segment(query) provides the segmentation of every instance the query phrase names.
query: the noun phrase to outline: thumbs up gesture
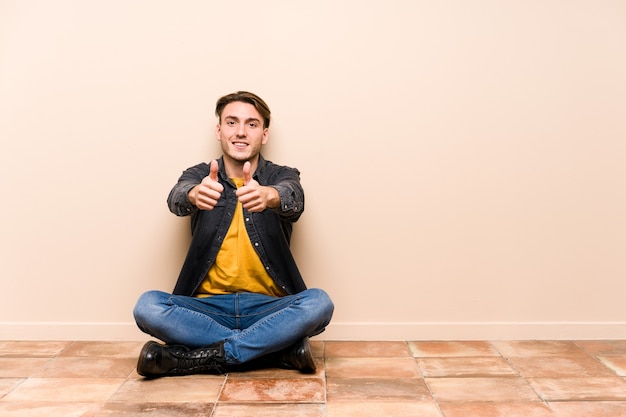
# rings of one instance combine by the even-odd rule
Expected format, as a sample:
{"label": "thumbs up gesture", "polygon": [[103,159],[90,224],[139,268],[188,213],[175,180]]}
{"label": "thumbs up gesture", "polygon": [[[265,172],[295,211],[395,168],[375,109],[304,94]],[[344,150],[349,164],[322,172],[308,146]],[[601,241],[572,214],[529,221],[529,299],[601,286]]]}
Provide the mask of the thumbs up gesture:
{"label": "thumbs up gesture", "polygon": [[190,190],[188,196],[191,203],[202,210],[212,210],[217,203],[224,189],[223,185],[218,182],[218,170],[219,168],[217,160],[213,160],[210,164],[210,174],[202,180],[202,182]]}
{"label": "thumbs up gesture", "polygon": [[251,165],[249,161],[248,161],[246,162],[245,162],[243,167],[244,181],[244,185],[249,185],[247,184],[253,181],[251,173]]}
{"label": "thumbs up gesture", "polygon": [[277,207],[280,202],[280,198],[278,192],[275,188],[267,186],[261,186],[257,181],[253,179],[251,171],[251,165],[249,161],[244,163],[243,169],[244,181],[244,186],[240,188],[236,191],[236,195],[244,208],[251,212],[260,212],[268,208],[272,208]]}

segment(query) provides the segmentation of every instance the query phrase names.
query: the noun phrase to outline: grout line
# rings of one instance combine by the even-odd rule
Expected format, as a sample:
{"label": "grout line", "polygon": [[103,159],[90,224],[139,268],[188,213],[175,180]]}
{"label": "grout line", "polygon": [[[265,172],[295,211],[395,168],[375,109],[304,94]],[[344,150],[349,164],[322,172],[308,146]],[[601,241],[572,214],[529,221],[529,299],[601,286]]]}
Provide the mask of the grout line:
{"label": "grout line", "polygon": [[74,345],[76,344],[76,341],[69,341],[69,343],[60,351],[53,357],[56,358],[63,355],[62,354],[68,350]]}
{"label": "grout line", "polygon": [[[428,381],[426,377],[422,376],[422,379],[429,393],[432,400],[440,414],[441,416],[445,415],[441,409],[439,401],[436,399]],[[420,373],[421,375],[421,371],[420,369]],[[419,364],[418,367],[419,369]]]}
{"label": "grout line", "polygon": [[326,343],[322,342],[322,366],[323,378],[322,378],[324,394],[324,407],[328,406],[327,405],[327,383],[326,362]]}
{"label": "grout line", "polygon": [[225,374],[224,379],[216,398],[210,414],[208,417],[213,417],[214,413],[215,413],[218,406],[219,401],[225,387],[227,381],[229,377],[229,373]]}
{"label": "grout line", "polygon": [[442,411],[439,402],[435,397],[433,392],[421,367],[419,361],[422,358],[414,356],[414,352],[411,350],[411,346],[409,341],[405,341],[409,350],[411,356],[415,362],[421,379],[426,387],[429,394],[438,411],[441,416],[444,416],[443,409]]}
{"label": "grout line", "polygon": [[508,356],[504,355],[501,350],[499,350],[497,346],[490,341],[489,342],[490,344],[500,356],[509,366],[516,374],[520,379],[524,381],[541,402],[545,404],[550,410],[552,410],[546,398],[544,398],[542,394],[536,390],[534,386],[530,383],[529,379],[523,376],[518,368],[514,366],[514,365]]}
{"label": "grout line", "polygon": [[[615,369],[603,362],[600,358],[599,354],[597,353],[593,353],[584,348],[583,346],[579,344],[579,341],[571,341],[584,352],[588,355],[592,357],[597,363],[611,371],[614,375],[620,378],[624,379],[625,377],[621,375],[620,374],[618,369]],[[603,355],[606,357],[610,357],[614,355],[609,354],[607,355]]]}

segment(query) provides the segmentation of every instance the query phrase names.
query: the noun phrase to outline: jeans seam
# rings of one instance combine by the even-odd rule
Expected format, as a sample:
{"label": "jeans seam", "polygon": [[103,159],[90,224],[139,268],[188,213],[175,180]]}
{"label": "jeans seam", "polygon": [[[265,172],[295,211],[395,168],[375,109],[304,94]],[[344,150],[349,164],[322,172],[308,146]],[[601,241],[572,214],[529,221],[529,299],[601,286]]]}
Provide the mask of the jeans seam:
{"label": "jeans seam", "polygon": [[[237,339],[245,336],[251,332],[257,327],[261,326],[266,322],[287,312],[288,307],[284,307],[271,314],[266,316],[261,320],[256,322],[252,325],[243,330],[234,336],[233,339]],[[295,302],[289,304],[295,304],[300,301],[300,297],[293,301]]]}
{"label": "jeans seam", "polygon": [[195,308],[194,304],[186,302],[185,298],[176,298],[177,302],[171,301],[175,298],[171,296],[169,300],[170,305],[175,306],[181,308],[185,308],[186,310],[194,312],[200,315],[207,316],[216,315],[214,316],[229,317],[233,317],[233,314],[225,314],[213,309],[201,309]]}
{"label": "jeans seam", "polygon": [[[212,321],[212,324],[216,325],[227,331],[232,331],[232,329],[221,324],[214,319],[209,315],[205,314],[194,309],[179,305],[175,303],[171,303],[172,307],[179,309],[181,309],[187,312],[203,319],[207,319],[207,318]],[[187,306],[189,304],[183,303]],[[221,315],[224,316],[230,316],[228,315]]]}
{"label": "jeans seam", "polygon": [[285,308],[291,304],[298,303],[301,299],[301,297],[296,297],[293,299],[287,299],[287,297],[282,297],[276,300],[281,302],[274,303],[269,307],[263,310],[256,311],[254,314],[240,314],[239,317],[244,318],[256,316],[261,315],[265,315],[268,311],[275,310],[281,310]]}

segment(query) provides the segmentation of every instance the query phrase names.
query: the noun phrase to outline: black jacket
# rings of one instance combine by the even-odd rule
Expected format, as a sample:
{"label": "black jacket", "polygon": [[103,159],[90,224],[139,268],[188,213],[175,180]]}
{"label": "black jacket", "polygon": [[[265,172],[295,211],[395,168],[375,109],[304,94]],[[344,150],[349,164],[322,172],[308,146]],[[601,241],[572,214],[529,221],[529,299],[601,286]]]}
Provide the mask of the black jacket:
{"label": "black jacket", "polygon": [[[258,165],[253,178],[261,185],[274,187],[280,194],[280,206],[274,209],[268,209],[258,213],[252,213],[243,209],[247,233],[266,270],[276,283],[289,295],[305,290],[306,286],[289,249],[293,223],[298,220],[304,209],[304,193],[300,183],[300,174],[297,169],[274,164],[260,156]],[[190,203],[188,196],[189,191],[210,173],[210,164],[202,163],[185,170],[168,196],[168,206],[173,213],[179,216],[191,216],[192,240],[184,263],[173,292],[174,294],[192,296],[206,276],[215,259],[232,221],[237,203],[236,188],[226,174],[222,158],[219,158],[218,180],[225,188],[215,208],[209,211],[200,210]]]}

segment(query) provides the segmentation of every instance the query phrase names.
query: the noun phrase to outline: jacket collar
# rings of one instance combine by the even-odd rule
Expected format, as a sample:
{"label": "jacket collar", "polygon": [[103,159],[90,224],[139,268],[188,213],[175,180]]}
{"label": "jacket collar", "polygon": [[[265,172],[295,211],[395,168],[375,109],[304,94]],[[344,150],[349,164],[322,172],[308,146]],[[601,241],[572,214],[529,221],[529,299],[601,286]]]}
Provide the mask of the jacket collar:
{"label": "jacket collar", "polygon": [[[259,179],[263,179],[264,175],[265,167],[267,166],[267,162],[260,153],[257,168],[252,178]],[[222,155],[218,160],[219,169],[218,174],[221,179],[230,183],[230,179],[225,171],[224,158]]]}

